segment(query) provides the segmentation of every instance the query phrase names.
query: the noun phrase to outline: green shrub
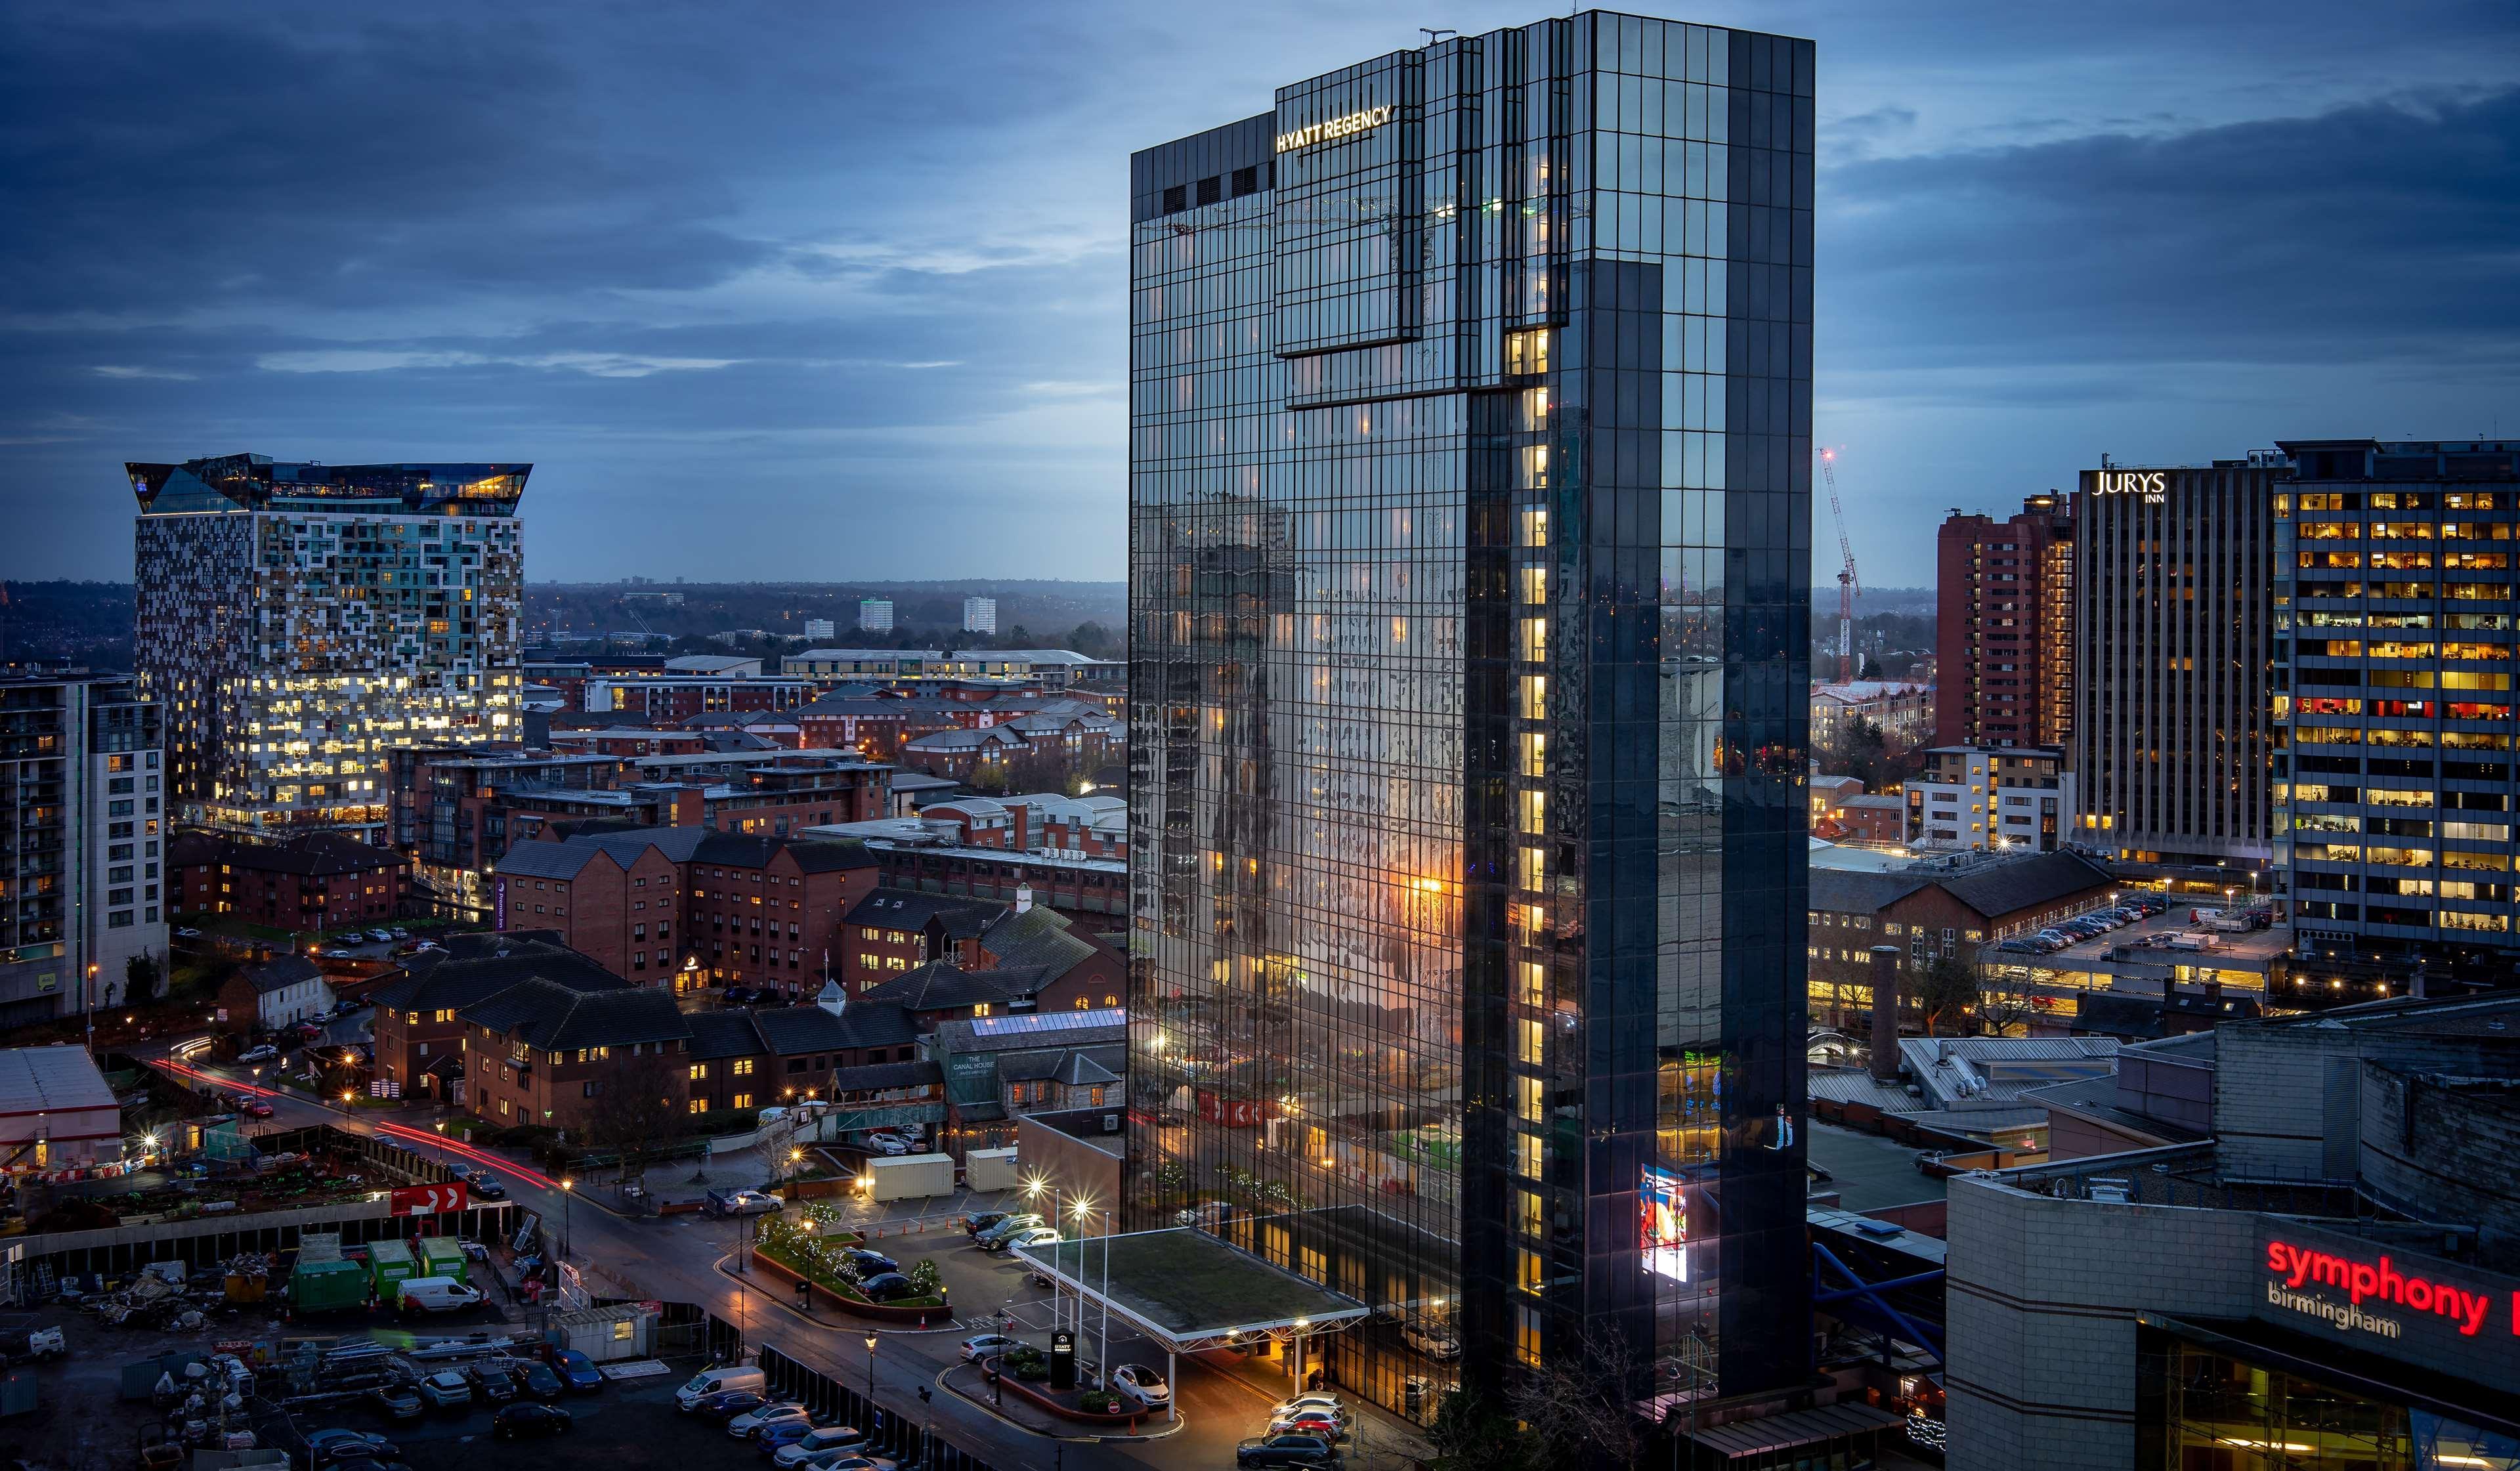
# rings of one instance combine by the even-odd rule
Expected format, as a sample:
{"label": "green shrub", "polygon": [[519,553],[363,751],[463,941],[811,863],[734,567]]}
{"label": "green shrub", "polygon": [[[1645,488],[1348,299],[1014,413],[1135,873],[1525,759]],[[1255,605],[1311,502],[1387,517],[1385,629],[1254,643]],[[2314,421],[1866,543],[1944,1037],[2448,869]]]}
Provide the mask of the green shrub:
{"label": "green shrub", "polygon": [[1090,1391],[1081,1397],[1079,1404],[1081,1409],[1089,1413],[1117,1413],[1121,1407],[1120,1398],[1115,1394],[1103,1391]]}

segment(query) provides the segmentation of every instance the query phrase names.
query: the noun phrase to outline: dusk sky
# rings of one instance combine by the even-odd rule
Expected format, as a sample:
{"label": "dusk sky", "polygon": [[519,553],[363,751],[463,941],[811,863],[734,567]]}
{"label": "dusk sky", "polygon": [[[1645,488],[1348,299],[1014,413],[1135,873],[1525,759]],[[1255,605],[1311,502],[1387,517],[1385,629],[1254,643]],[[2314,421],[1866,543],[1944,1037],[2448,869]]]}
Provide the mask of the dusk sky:
{"label": "dusk sky", "polygon": [[[528,460],[527,566],[532,579],[1119,578],[1123,572],[1126,176],[1130,151],[1267,109],[1275,86],[1418,42],[1421,22],[1475,31],[1550,14],[1534,4],[569,5],[206,5],[17,0],[0,13],[0,577],[129,578],[133,505],[119,464],[250,450],[286,460]],[[2299,435],[2520,435],[2520,12],[2507,0],[2463,4],[1695,4],[1648,13],[1816,37],[1821,57],[1817,438],[1835,446],[1867,583],[1928,582],[1933,524],[1949,507],[2003,512],[2099,459],[2194,463]],[[1835,556],[1822,504],[1814,543]]]}

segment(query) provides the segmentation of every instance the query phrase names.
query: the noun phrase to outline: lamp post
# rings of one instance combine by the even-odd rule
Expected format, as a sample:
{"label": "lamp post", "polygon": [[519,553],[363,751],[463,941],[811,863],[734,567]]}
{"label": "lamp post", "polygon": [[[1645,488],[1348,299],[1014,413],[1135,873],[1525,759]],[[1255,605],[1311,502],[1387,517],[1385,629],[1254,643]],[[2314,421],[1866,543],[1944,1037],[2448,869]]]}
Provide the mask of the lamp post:
{"label": "lamp post", "polygon": [[867,1366],[867,1400],[871,1417],[878,1412],[875,1401],[875,1358],[878,1342],[878,1335],[872,1330],[863,1337],[868,1356]]}
{"label": "lamp post", "polygon": [[802,1156],[801,1147],[791,1147],[788,1153],[788,1169],[787,1182],[790,1187],[794,1184]]}
{"label": "lamp post", "polygon": [[561,1253],[563,1262],[570,1256],[573,1190],[573,1178],[564,1177],[561,1182],[563,1198],[563,1223]]}

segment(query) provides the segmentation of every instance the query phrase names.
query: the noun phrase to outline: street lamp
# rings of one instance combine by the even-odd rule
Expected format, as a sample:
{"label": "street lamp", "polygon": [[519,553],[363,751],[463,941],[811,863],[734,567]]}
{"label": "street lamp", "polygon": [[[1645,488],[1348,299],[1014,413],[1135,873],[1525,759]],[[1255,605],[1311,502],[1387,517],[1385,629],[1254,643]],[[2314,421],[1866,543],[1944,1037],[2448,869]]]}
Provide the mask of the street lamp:
{"label": "street lamp", "polygon": [[565,1177],[560,1181],[563,1194],[563,1226],[561,1254],[563,1260],[567,1258],[572,1237],[571,1232],[573,1190],[573,1178]]}
{"label": "street lamp", "polygon": [[788,1155],[789,1169],[788,1182],[791,1186],[794,1183],[802,1156],[802,1151],[800,1147],[791,1147]]}
{"label": "street lamp", "polygon": [[864,1341],[868,1356],[867,1400],[871,1417],[876,1410],[875,1396],[875,1358],[878,1340],[876,1332],[870,1331],[865,1335]]}

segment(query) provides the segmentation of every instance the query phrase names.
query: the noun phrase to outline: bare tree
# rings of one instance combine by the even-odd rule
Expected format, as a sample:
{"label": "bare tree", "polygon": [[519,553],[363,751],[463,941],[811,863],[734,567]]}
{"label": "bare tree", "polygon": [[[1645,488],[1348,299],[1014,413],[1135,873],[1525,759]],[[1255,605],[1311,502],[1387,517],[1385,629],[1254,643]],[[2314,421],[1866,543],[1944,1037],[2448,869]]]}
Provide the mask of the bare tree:
{"label": "bare tree", "polygon": [[598,1150],[610,1150],[619,1156],[621,1177],[626,1181],[642,1173],[652,1152],[674,1137],[684,1123],[683,1106],[676,1100],[683,1075],[660,1049],[619,1059],[608,1077],[603,1079],[588,1119],[587,1143]]}
{"label": "bare tree", "polygon": [[1624,1333],[1589,1323],[1565,1352],[1553,1354],[1547,1364],[1527,1370],[1508,1393],[1508,1410],[1527,1427],[1534,1461],[1539,1467],[1570,1470],[1598,1465],[1633,1466],[1642,1452],[1644,1428],[1633,1406],[1642,1386],[1648,1384],[1644,1362],[1634,1353]]}

